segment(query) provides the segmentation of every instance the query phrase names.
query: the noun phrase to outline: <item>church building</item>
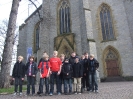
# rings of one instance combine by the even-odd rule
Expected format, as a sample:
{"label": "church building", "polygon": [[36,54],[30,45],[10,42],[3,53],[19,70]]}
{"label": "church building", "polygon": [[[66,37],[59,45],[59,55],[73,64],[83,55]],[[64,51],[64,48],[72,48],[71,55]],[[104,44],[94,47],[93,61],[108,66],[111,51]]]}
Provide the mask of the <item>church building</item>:
{"label": "church building", "polygon": [[45,50],[51,57],[55,49],[59,52],[59,55],[63,53],[68,57],[74,51],[80,56],[86,52],[90,54],[94,54],[96,59],[100,62],[99,69],[99,74],[100,78],[113,77],[121,76],[122,77],[129,76],[133,76],[133,1],[129,0],[43,0],[42,5],[35,11],[25,20],[25,24],[22,24],[19,28],[19,43],[17,52],[19,57],[19,55],[23,55],[26,63],[29,53],[35,56],[38,63],[42,55]]}

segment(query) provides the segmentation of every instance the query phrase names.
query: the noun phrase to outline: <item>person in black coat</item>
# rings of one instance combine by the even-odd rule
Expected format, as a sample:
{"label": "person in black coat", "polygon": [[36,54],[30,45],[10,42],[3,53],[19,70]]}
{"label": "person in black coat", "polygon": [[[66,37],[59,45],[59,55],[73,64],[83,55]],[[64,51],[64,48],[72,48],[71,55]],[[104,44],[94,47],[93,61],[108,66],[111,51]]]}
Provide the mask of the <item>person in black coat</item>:
{"label": "person in black coat", "polygon": [[64,94],[67,95],[68,93],[68,86],[67,86],[69,83],[69,94],[73,93],[72,92],[72,71],[73,73],[72,65],[70,64],[68,59],[66,58],[64,63],[62,67],[62,71],[64,80]]}
{"label": "person in black coat", "polygon": [[[63,54],[61,54],[60,57],[62,64],[62,65],[60,76],[59,78],[60,82],[61,92],[62,94],[62,85],[64,81],[63,74],[62,70],[64,62],[65,62],[65,55]],[[65,89],[64,88],[64,90],[65,90]]]}
{"label": "person in black coat", "polygon": [[89,91],[93,91],[98,92],[98,86],[97,79],[96,70],[97,70],[99,66],[99,62],[95,59],[93,54],[91,54],[89,60],[88,59],[88,64],[89,78]]}
{"label": "person in black coat", "polygon": [[14,89],[15,87],[14,91],[15,91],[14,95],[17,95],[18,86],[19,84],[19,94],[21,97],[22,93],[22,85],[25,75],[25,64],[22,62],[23,58],[22,56],[18,56],[18,61],[15,63],[12,74],[13,80],[15,80],[15,85]]}
{"label": "person in black coat", "polygon": [[34,56],[30,56],[29,58],[29,62],[27,62],[25,69],[26,70],[27,82],[27,95],[31,94],[30,93],[30,85],[32,85],[32,95],[36,94],[35,93],[35,79],[37,72],[38,71],[36,62],[34,62]]}
{"label": "person in black coat", "polygon": [[78,94],[81,94],[81,79],[83,75],[83,67],[81,63],[80,64],[79,59],[80,58],[76,57],[75,62],[73,65],[73,71],[74,85],[74,92],[76,95],[78,91]]}
{"label": "person in black coat", "polygon": [[75,62],[76,56],[76,53],[74,52],[72,52],[71,57],[69,58],[69,62],[72,66]]}
{"label": "person in black coat", "polygon": [[84,53],[85,59],[84,57],[83,64],[83,69],[84,67],[83,72],[82,85],[82,91],[84,91],[86,86],[88,92],[89,88],[89,79],[88,75],[89,71],[87,69],[89,57],[88,53],[86,53],[88,52]]}

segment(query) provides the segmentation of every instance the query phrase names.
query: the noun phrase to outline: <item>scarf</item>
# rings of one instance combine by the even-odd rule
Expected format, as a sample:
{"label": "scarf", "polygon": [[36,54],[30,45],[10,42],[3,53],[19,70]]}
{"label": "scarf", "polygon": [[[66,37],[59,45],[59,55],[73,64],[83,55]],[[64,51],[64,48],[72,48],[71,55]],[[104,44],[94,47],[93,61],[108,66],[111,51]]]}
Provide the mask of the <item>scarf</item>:
{"label": "scarf", "polygon": [[41,73],[43,74],[44,72],[44,62],[46,62],[46,68],[48,69],[49,68],[48,63],[48,61],[44,60],[42,63]]}

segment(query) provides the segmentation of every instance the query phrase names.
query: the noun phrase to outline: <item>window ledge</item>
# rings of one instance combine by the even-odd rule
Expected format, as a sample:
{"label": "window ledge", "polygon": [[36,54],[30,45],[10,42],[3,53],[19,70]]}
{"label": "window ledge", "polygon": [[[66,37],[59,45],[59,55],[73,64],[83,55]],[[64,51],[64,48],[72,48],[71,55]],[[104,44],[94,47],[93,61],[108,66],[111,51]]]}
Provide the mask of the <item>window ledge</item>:
{"label": "window ledge", "polygon": [[91,42],[97,42],[93,39],[86,39]]}
{"label": "window ledge", "polygon": [[101,43],[113,41],[116,41],[118,39],[112,39],[110,40],[105,40],[101,41]]}

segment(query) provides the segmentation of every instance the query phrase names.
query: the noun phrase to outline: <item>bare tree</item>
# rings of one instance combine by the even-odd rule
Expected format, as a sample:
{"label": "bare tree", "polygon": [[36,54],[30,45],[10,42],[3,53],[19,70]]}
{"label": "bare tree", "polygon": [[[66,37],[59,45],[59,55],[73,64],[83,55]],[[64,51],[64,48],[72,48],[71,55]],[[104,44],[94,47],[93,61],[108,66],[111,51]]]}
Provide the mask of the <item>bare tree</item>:
{"label": "bare tree", "polygon": [[10,75],[9,77],[10,72],[10,68],[12,60],[12,54],[14,42],[14,37],[16,26],[17,15],[19,6],[19,4],[21,0],[13,0],[12,2],[12,6],[9,19],[8,27],[5,41],[3,54],[2,59],[1,67],[0,78],[0,88],[8,88],[10,84],[9,85],[9,81]]}

